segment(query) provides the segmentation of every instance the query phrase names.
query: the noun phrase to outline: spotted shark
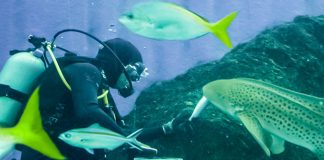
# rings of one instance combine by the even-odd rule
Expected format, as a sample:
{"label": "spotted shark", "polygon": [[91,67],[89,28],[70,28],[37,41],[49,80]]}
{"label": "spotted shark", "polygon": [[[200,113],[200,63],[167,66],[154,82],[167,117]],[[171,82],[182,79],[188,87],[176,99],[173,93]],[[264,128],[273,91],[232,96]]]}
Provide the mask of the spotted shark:
{"label": "spotted shark", "polygon": [[219,80],[210,82],[203,87],[203,96],[196,106],[190,120],[198,116],[208,103],[211,103],[222,111],[242,122],[267,155],[283,153],[285,149],[284,145],[285,141],[304,147],[316,154],[319,160],[324,160],[324,98],[317,97],[300,93],[258,80],[243,78]]}
{"label": "spotted shark", "polygon": [[42,126],[41,119],[38,106],[39,106],[39,98],[38,93],[39,89],[37,88],[33,93],[30,98],[26,105],[25,109],[18,123],[14,127],[10,128],[0,128],[0,159],[4,158],[8,154],[14,149],[15,144],[22,144],[31,148],[41,153],[50,158],[58,160],[65,159],[65,158],[60,152],[55,145],[48,135],[44,130]]}

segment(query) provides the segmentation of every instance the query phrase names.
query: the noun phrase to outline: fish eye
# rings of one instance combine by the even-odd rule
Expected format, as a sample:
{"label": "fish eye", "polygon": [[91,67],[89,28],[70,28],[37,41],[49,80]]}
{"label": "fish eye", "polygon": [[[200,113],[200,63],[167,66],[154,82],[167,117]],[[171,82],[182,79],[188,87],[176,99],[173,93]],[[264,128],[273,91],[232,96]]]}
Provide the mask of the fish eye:
{"label": "fish eye", "polygon": [[134,17],[134,15],[133,14],[129,14],[126,16],[130,19],[133,19]]}
{"label": "fish eye", "polygon": [[64,136],[67,138],[71,138],[71,134],[65,134]]}

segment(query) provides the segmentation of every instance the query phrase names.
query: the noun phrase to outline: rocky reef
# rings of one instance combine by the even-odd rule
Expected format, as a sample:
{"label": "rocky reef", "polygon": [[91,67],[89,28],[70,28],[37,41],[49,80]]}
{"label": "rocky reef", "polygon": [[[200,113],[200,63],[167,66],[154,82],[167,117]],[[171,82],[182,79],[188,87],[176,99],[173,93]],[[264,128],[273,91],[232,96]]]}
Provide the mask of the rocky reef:
{"label": "rocky reef", "polygon": [[[186,73],[177,77],[173,80],[156,83],[143,91],[136,101],[136,109],[125,119],[135,128],[146,127],[160,125],[170,120],[184,108],[193,108],[202,95],[201,88],[207,83],[219,79],[225,79],[243,77],[258,79],[300,92],[316,96],[324,97],[324,16],[313,17],[305,16],[298,16],[293,21],[267,29],[248,42],[240,44],[228,53],[220,60],[201,65],[191,69]],[[263,151],[242,124],[223,113],[215,107],[209,105],[197,121],[193,124],[194,132],[186,135],[179,134],[161,138],[147,144],[159,148],[159,156],[164,157],[181,157],[185,160],[268,160],[272,159],[281,160],[316,160],[316,156],[311,152],[306,149],[287,142],[285,153],[268,158]]]}

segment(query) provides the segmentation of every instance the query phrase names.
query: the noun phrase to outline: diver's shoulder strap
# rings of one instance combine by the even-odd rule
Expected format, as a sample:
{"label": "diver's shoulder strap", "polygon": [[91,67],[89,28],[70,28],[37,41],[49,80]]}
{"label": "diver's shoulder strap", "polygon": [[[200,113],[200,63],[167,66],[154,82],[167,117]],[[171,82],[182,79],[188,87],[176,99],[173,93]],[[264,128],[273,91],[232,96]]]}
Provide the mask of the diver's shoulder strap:
{"label": "diver's shoulder strap", "polygon": [[36,50],[33,48],[29,48],[24,50],[19,50],[15,49],[10,51],[9,54],[10,55],[14,55],[18,53],[25,52],[30,52]]}
{"label": "diver's shoulder strap", "polygon": [[77,54],[71,53],[65,53],[64,57],[58,58],[57,59],[57,60],[61,67],[64,67],[71,64],[76,63],[88,63],[92,64],[96,66],[98,66],[99,62],[94,58],[85,57],[76,55]]}
{"label": "diver's shoulder strap", "polygon": [[24,93],[19,91],[12,88],[8,85],[2,84],[0,84],[0,97],[6,97],[16,100],[21,103],[24,104],[26,103],[28,99],[28,95]]}

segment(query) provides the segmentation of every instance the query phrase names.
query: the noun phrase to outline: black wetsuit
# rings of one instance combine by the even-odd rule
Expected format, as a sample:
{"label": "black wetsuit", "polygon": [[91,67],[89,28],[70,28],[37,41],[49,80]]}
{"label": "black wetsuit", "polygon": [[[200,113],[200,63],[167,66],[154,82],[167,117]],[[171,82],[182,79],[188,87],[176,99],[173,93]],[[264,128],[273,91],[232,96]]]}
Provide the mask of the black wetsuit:
{"label": "black wetsuit", "polygon": [[[102,159],[103,155],[100,151],[94,152],[97,154],[93,155],[88,153],[83,149],[74,147],[67,144],[58,138],[59,134],[71,129],[76,128],[88,127],[90,124],[97,123],[104,127],[110,129],[121,134],[125,135],[123,130],[109,114],[109,109],[103,105],[103,100],[97,100],[97,96],[102,93],[104,79],[98,67],[94,64],[83,62],[79,62],[70,64],[62,68],[63,73],[67,81],[73,90],[69,91],[57,74],[57,72],[53,66],[48,69],[43,76],[40,87],[40,110],[43,126],[63,155],[72,160],[81,160]],[[142,130],[144,131],[139,135],[138,140],[144,142],[164,135],[163,131],[161,126]],[[46,157],[32,153],[23,153],[23,159],[43,160],[47,159]],[[110,104],[115,105],[110,94]],[[115,112],[118,118],[119,114]]]}

